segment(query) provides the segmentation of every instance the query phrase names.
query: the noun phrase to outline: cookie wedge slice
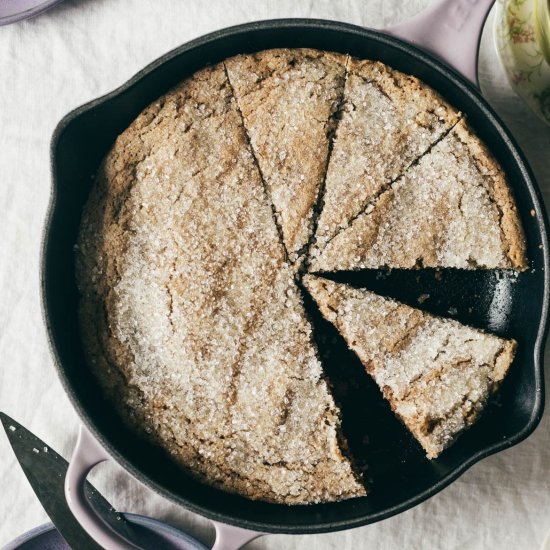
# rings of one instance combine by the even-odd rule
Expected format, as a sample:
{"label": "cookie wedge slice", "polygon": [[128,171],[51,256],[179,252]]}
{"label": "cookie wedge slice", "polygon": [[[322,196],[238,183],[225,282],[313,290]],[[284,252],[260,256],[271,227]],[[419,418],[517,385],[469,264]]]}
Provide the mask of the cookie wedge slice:
{"label": "cookie wedge slice", "polygon": [[226,61],[225,65],[261,172],[271,197],[284,242],[291,260],[295,260],[309,241],[313,227],[314,212],[324,180],[332,135],[335,123],[334,116],[343,96],[347,56],[308,49],[275,49],[247,55],[240,55]]}
{"label": "cookie wedge slice", "polygon": [[521,270],[527,269],[523,231],[513,196],[502,170],[485,146],[472,132],[464,121],[460,121],[453,130],[385,191],[356,218],[351,225],[333,238],[317,258],[312,259],[311,269],[315,271],[355,270],[365,268],[391,267],[396,268],[433,267],[478,268],[510,268]]}
{"label": "cookie wedge slice", "polygon": [[425,450],[428,458],[435,458],[456,440],[460,433],[472,425],[483,411],[491,394],[495,392],[506,375],[514,357],[517,342],[503,339],[463,325],[455,321],[436,317],[362,289],[357,289],[308,274],[304,279],[305,286],[316,302],[325,318],[335,325],[350,347],[356,353],[378,385],[394,411]]}
{"label": "cookie wedge slice", "polygon": [[379,62],[351,59],[348,65],[348,75],[345,88],[343,108],[338,126],[327,173],[323,209],[319,219],[316,235],[316,245],[321,251],[327,241],[349,224],[365,205],[425,152],[459,120],[460,114],[432,89],[413,76],[406,75]]}

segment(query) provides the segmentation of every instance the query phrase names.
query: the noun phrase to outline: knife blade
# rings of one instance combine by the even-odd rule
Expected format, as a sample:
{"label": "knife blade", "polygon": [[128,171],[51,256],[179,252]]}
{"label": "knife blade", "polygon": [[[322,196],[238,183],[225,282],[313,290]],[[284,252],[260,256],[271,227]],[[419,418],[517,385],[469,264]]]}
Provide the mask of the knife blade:
{"label": "knife blade", "polygon": [[[20,424],[1,411],[0,419],[16,457],[31,486],[46,512],[59,532],[71,548],[82,550],[101,550],[100,546],[87,534],[74,517],[67,505],[64,493],[64,480],[68,465],[67,461],[42,441]],[[135,540],[135,533],[131,526],[90,483],[85,482],[85,493],[92,506],[113,529],[130,540]]]}

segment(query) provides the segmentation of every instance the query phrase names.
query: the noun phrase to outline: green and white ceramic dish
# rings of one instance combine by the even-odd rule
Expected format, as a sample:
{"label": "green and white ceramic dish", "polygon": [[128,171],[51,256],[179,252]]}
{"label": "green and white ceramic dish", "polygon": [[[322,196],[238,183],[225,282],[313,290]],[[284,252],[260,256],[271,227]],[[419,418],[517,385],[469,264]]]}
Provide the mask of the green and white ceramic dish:
{"label": "green and white ceramic dish", "polygon": [[550,0],[498,0],[495,22],[495,42],[500,59],[513,89],[543,121],[550,125]]}

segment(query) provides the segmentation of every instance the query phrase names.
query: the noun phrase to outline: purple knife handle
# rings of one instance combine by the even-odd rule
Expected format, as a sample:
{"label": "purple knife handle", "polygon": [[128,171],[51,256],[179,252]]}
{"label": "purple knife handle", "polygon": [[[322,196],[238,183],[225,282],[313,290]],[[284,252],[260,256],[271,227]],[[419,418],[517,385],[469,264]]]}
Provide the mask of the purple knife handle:
{"label": "purple knife handle", "polygon": [[459,72],[476,86],[479,87],[477,72],[479,46],[482,32],[486,18],[495,0],[434,0],[426,9],[410,19],[386,29],[385,32],[411,43],[435,55]]}
{"label": "purple knife handle", "polygon": [[135,550],[139,548],[110,528],[98,515],[90,504],[84,492],[86,477],[95,466],[111,458],[95,439],[85,426],[81,424],[76,445],[65,476],[65,495],[69,508],[77,521],[93,540],[103,547],[109,550]]}

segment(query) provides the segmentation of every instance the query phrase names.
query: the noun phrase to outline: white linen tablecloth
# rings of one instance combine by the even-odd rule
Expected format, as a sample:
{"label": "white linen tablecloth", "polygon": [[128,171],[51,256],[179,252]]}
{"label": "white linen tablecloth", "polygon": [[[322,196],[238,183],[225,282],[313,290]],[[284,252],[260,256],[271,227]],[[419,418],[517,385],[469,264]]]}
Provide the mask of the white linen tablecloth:
{"label": "white linen tablecloth", "polygon": [[[310,17],[334,19],[377,28],[413,15],[430,0],[370,0],[208,0],[155,0],[68,0],[36,19],[0,28],[0,289],[0,408],[33,431],[66,457],[72,452],[79,422],[55,374],[40,311],[39,280],[39,250],[43,223],[50,193],[49,140],[56,124],[69,110],[117,87],[152,60],[184,42],[218,28],[254,20],[283,17]],[[455,549],[486,550],[507,548],[537,550],[550,526],[550,414],[546,414],[537,431],[525,442],[477,464],[451,486],[427,502],[407,512],[377,524],[345,532],[310,536],[268,536],[251,543],[248,548],[339,549]],[[550,132],[510,90],[494,50],[491,16],[485,30],[481,52],[480,76],[484,93],[509,126],[530,161],[546,199],[550,205]],[[208,544],[214,537],[209,521],[185,512],[141,485],[113,463],[100,466],[91,478],[116,509],[151,515],[182,527]],[[0,545],[48,519],[23,475],[2,432],[0,436]]]}

